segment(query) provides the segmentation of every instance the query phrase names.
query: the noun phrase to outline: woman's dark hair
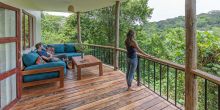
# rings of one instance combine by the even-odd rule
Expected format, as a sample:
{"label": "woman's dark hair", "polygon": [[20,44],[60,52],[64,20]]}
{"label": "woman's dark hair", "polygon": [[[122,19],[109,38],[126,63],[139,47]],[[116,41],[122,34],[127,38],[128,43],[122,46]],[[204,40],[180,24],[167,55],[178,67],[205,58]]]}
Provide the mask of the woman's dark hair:
{"label": "woman's dark hair", "polygon": [[135,33],[134,30],[130,29],[127,34],[127,37],[125,41],[126,46],[130,46],[132,41],[134,38]]}

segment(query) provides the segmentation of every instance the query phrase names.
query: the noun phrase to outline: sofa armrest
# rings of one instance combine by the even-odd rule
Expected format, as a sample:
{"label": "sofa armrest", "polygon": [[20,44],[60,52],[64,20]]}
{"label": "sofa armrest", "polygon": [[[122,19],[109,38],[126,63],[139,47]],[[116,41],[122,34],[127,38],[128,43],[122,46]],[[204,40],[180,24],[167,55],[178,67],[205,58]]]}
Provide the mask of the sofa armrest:
{"label": "sofa armrest", "polygon": [[64,67],[62,66],[59,67],[45,68],[40,69],[28,70],[24,70],[21,72],[23,77],[23,75],[26,75],[37,74],[49,72],[57,72],[58,71],[61,76],[63,74],[64,76]]}

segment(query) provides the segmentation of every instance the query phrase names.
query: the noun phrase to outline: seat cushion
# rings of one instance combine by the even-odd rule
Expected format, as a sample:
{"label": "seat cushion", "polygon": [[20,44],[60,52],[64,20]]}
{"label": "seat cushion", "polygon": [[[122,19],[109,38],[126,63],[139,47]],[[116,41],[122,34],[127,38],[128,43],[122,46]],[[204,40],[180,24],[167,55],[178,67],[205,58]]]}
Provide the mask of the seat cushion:
{"label": "seat cushion", "polygon": [[28,67],[28,66],[35,65],[35,63],[37,59],[39,56],[36,52],[29,52],[31,53],[23,54],[22,58],[24,65]]}
{"label": "seat cushion", "polygon": [[[30,75],[27,75],[23,76],[23,82],[29,82],[42,80],[54,78],[60,77],[59,76],[58,72],[48,72],[46,73],[42,73]],[[57,61],[59,62],[52,62],[44,64],[34,65],[26,67],[25,70],[33,70],[47,68],[58,67],[63,66],[64,68],[64,73],[66,76],[66,66],[65,62],[61,61]]]}
{"label": "seat cushion", "polygon": [[58,67],[63,66],[65,70],[65,71],[63,72],[67,72],[66,71],[65,67],[66,69],[66,63],[62,61],[59,61],[55,62],[50,62],[45,64],[41,64],[29,66],[24,69],[27,70],[33,70],[47,68]]}
{"label": "seat cushion", "polygon": [[[74,52],[70,53],[61,53],[64,54],[69,58],[79,56],[81,56],[81,53],[77,53]],[[54,55],[58,55],[60,54],[56,54]]]}
{"label": "seat cushion", "polygon": [[65,52],[64,49],[64,44],[50,44],[47,46],[51,46],[55,49],[55,53],[64,53]]}
{"label": "seat cushion", "polygon": [[55,78],[58,78],[59,77],[59,73],[57,72],[50,72],[46,73],[42,73],[38,74],[28,75],[23,76],[23,82],[25,82],[23,83],[36,81],[49,79]]}

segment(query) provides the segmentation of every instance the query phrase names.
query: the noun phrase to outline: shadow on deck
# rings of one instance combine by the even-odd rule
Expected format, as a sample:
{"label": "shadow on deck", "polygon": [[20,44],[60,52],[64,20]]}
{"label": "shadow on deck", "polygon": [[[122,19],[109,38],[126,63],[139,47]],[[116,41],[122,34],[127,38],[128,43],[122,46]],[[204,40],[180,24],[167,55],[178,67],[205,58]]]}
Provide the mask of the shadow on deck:
{"label": "shadow on deck", "polygon": [[[119,71],[113,71],[113,69],[107,66],[104,66],[104,75],[100,77],[98,74],[98,66],[87,68],[82,70],[82,80],[78,81],[76,79],[76,75],[72,75],[72,70],[69,70],[65,80],[64,88],[59,88],[58,83],[56,86],[56,83],[37,86],[26,88],[25,87],[23,95],[21,99],[12,109],[25,110],[34,110],[36,109],[41,110],[54,109],[56,110],[63,109],[92,110],[96,109],[109,110],[113,110],[117,109],[124,110],[132,109],[143,110],[143,109],[156,110],[164,109],[169,110],[174,110],[179,109],[169,103],[165,100],[157,95],[153,92],[143,86],[139,87],[135,86],[136,91],[126,91],[127,88],[126,85],[125,77],[123,73]],[[132,84],[136,86],[135,82]]]}

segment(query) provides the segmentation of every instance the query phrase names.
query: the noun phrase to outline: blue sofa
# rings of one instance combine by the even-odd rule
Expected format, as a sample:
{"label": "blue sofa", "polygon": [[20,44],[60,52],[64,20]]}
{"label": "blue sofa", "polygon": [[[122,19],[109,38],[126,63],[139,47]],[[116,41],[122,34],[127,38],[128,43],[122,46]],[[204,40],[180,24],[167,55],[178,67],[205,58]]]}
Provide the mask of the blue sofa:
{"label": "blue sofa", "polygon": [[43,45],[46,46],[52,46],[55,50],[55,55],[65,54],[70,60],[71,58],[77,56],[81,56],[81,53],[77,53],[75,48],[74,43],[67,43],[65,44],[53,44]]}
{"label": "blue sofa", "polygon": [[[66,63],[62,61],[46,63],[47,64],[41,64],[35,65],[36,61],[39,56],[35,51],[32,51],[26,54],[23,54],[22,59],[23,59],[23,63],[25,67],[22,72],[22,87],[25,87],[37,85],[47,83],[53,82],[60,81],[60,86],[63,87],[64,83],[64,75],[66,75]],[[69,59],[76,56],[80,56],[81,54],[82,53],[77,53],[73,43],[70,43],[66,44],[52,44],[44,45],[45,47],[48,46],[52,46],[55,50],[55,55],[63,54],[67,55]]]}
{"label": "blue sofa", "polygon": [[66,73],[67,72],[66,67],[66,63],[62,61],[52,62],[47,63],[43,64],[35,64],[39,56],[36,52],[33,51],[26,54],[23,54],[22,58],[23,62],[24,67],[25,66],[21,73],[22,75],[22,87],[34,86],[36,85],[59,81],[60,83],[60,87],[63,87],[64,83],[64,76]]}

